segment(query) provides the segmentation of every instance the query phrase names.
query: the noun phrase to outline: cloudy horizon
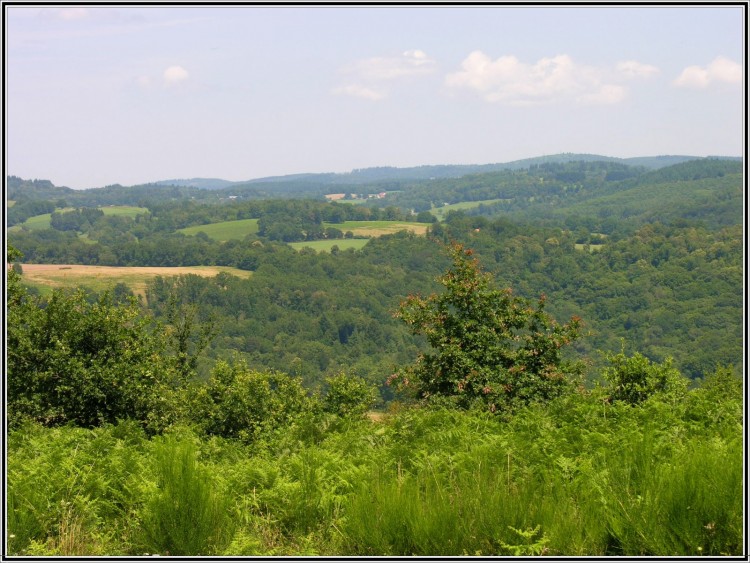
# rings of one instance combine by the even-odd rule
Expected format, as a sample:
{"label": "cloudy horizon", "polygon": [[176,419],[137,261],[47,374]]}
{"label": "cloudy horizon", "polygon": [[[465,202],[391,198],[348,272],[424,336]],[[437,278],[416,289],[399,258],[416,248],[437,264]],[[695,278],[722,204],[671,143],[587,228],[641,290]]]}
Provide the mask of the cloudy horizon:
{"label": "cloudy horizon", "polygon": [[5,143],[6,173],[78,188],[137,184],[173,178],[219,178],[235,181],[286,174],[347,171],[369,167],[499,163],[555,153],[590,153],[623,158],[671,154],[741,156],[745,150],[744,11],[740,6],[442,7],[128,7],[42,7],[6,6]]}

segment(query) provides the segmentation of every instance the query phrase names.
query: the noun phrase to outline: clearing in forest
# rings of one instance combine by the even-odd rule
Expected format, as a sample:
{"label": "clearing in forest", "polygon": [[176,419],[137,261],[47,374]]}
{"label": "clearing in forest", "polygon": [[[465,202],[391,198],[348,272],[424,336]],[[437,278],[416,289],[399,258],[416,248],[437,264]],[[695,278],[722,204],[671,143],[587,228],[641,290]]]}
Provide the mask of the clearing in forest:
{"label": "clearing in forest", "polygon": [[188,274],[192,274],[204,277],[212,277],[222,272],[244,278],[249,278],[253,272],[230,267],[214,266],[169,267],[116,267],[108,266],[45,264],[22,264],[23,277],[24,283],[37,288],[43,293],[48,293],[53,288],[75,288],[84,286],[96,291],[101,291],[112,288],[118,283],[125,283],[136,295],[144,295],[147,283],[156,276],[174,276]]}

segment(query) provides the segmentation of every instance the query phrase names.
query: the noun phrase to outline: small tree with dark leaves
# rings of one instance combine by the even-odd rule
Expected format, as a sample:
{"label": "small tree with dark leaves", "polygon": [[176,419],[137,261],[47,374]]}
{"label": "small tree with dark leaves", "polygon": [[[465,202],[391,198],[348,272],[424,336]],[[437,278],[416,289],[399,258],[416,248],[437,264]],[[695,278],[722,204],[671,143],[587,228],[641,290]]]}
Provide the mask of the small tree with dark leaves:
{"label": "small tree with dark leaves", "polygon": [[432,348],[431,352],[419,355],[415,364],[402,368],[391,376],[388,382],[403,390],[411,390],[420,400],[433,400],[440,397],[457,406],[468,407],[478,402],[484,403],[490,411],[508,412],[518,406],[532,402],[549,400],[561,394],[570,385],[573,376],[581,375],[582,363],[564,361],[561,350],[580,336],[581,320],[575,316],[566,324],[560,325],[544,311],[545,297],[541,297],[535,306],[525,299],[515,296],[510,289],[500,290],[493,287],[491,276],[482,270],[472,251],[454,243],[448,249],[454,264],[438,280],[445,288],[444,292],[427,297],[411,296],[402,302],[395,316],[408,324],[414,334],[423,334]]}

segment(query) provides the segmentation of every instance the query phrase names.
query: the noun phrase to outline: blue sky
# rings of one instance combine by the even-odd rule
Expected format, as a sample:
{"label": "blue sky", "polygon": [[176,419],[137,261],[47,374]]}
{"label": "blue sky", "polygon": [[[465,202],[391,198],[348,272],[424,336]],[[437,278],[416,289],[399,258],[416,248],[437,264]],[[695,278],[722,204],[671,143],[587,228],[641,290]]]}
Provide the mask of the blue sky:
{"label": "blue sky", "polygon": [[744,155],[745,83],[744,13],[741,6],[454,6],[233,7],[185,6],[26,6],[5,6],[5,144],[7,173],[27,178],[41,178],[77,189],[116,184],[130,185],[172,178],[213,177],[235,180],[307,172],[343,172],[363,167],[493,163],[562,152],[582,152],[624,157],[670,154]]}

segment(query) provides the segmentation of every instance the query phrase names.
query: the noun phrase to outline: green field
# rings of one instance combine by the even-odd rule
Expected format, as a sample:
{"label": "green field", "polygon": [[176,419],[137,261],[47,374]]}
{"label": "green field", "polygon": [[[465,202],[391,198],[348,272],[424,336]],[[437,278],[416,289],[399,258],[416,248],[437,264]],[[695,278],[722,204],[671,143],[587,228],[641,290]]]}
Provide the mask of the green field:
{"label": "green field", "polygon": [[108,206],[99,208],[104,212],[105,215],[112,215],[132,217],[133,218],[138,215],[147,213],[148,209],[143,207],[129,206]]}
{"label": "green field", "polygon": [[353,249],[358,250],[364,247],[369,241],[369,239],[331,239],[329,240],[308,241],[288,243],[290,246],[298,250],[305,248],[309,248],[321,252],[330,252],[333,246],[337,246],[341,250]]}
{"label": "green field", "polygon": [[210,238],[219,241],[223,241],[235,239],[242,240],[249,234],[257,234],[258,230],[258,219],[245,219],[241,220],[227,221],[203,225],[191,226],[177,231],[189,235],[195,235],[199,232],[203,232]]}
{"label": "green field", "polygon": [[486,205],[492,204],[504,201],[512,201],[507,199],[492,199],[488,200],[470,201],[446,205],[441,207],[431,207],[430,212],[440,220],[443,220],[449,211],[457,211],[470,209],[478,207],[483,204]]}
{"label": "green field", "polygon": [[[50,229],[51,213],[34,216],[29,218],[23,223],[10,228],[9,231],[18,230],[24,227],[33,230]],[[114,215],[131,217],[148,212],[148,208],[131,206],[109,206],[105,207],[100,207],[105,215]],[[70,207],[56,209],[56,212],[72,211],[74,208]]]}
{"label": "green field", "polygon": [[338,229],[344,232],[350,231],[356,236],[375,237],[387,234],[392,234],[403,230],[407,230],[419,234],[424,234],[431,223],[424,223],[400,221],[347,221],[342,223],[324,223],[324,227],[330,227]]}

